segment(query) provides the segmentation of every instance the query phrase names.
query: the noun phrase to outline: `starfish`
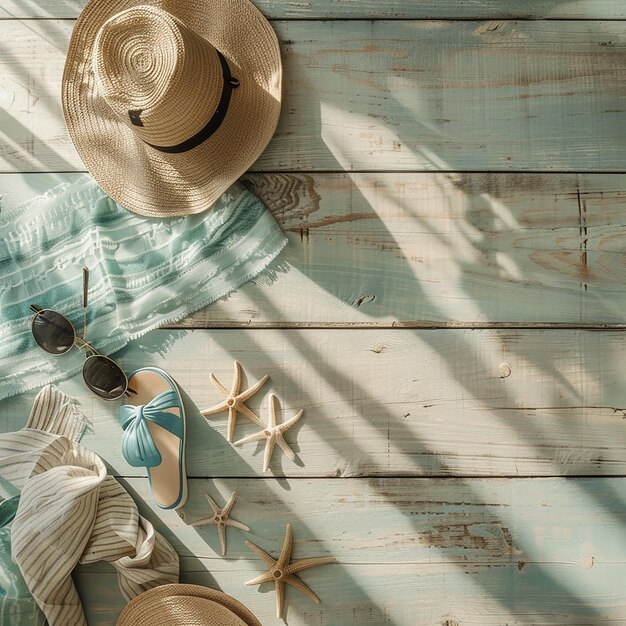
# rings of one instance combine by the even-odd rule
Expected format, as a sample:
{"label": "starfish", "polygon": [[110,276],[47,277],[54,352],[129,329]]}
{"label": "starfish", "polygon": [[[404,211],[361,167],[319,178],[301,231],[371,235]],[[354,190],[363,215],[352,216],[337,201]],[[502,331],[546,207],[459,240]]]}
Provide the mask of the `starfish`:
{"label": "starfish", "polygon": [[254,395],[263,385],[269,379],[269,375],[265,375],[254,385],[248,389],[240,393],[242,366],[238,361],[234,361],[234,380],[230,391],[226,389],[211,372],[210,377],[212,383],[225,399],[217,405],[201,410],[201,414],[205,417],[228,410],[227,436],[227,440],[232,443],[238,413],[240,413],[256,424],[261,426],[261,422],[257,415],[245,405],[245,401]]}
{"label": "starfish", "polygon": [[245,583],[247,585],[254,585],[274,581],[276,594],[276,610],[278,619],[282,617],[284,607],[285,583],[290,585],[319,605],[320,598],[294,574],[309,568],[337,561],[334,557],[306,558],[290,564],[293,541],[292,536],[291,525],[287,524],[284,542],[280,556],[277,561],[254,543],[246,540],[246,545],[263,561],[270,567],[267,572]]}
{"label": "starfish", "polygon": [[274,447],[277,444],[285,453],[290,460],[295,461],[295,454],[284,439],[283,434],[295,424],[303,414],[303,410],[301,410],[293,417],[287,421],[278,425],[276,423],[276,395],[269,393],[268,418],[268,426],[263,430],[239,440],[233,445],[238,446],[248,443],[261,440],[266,438],[263,472],[266,472],[269,468]]}
{"label": "starfish", "polygon": [[221,509],[212,498],[207,494],[205,495],[209,504],[215,514],[211,517],[202,518],[194,521],[188,524],[193,527],[208,525],[216,525],[218,529],[219,538],[222,551],[222,556],[226,554],[227,545],[226,536],[226,527],[228,526],[249,532],[250,528],[242,523],[230,518],[230,514],[236,499],[237,493],[233,492],[225,506]]}

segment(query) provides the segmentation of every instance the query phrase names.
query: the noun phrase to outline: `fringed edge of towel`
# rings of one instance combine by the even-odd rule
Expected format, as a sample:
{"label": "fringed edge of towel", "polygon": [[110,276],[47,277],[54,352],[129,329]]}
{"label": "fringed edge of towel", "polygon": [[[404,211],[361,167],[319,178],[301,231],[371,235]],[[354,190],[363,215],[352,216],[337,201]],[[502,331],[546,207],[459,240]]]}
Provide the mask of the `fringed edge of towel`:
{"label": "fringed edge of towel", "polygon": [[279,229],[270,239],[257,249],[257,253],[262,257],[256,264],[245,273],[240,276],[238,280],[227,288],[214,293],[210,297],[192,304],[185,313],[179,314],[160,321],[156,324],[144,329],[137,333],[129,334],[128,341],[137,339],[154,330],[176,324],[198,311],[203,309],[220,300],[228,297],[239,289],[245,284],[252,281],[260,276],[284,249],[289,241]]}
{"label": "fringed edge of towel", "polygon": [[[113,354],[126,347],[129,342],[137,339],[154,330],[176,324],[187,317],[219,300],[229,296],[247,282],[262,279],[262,274],[278,256],[288,244],[288,239],[277,226],[275,231],[270,233],[268,237],[255,247],[255,254],[259,257],[246,272],[241,275],[236,282],[204,299],[189,304],[185,312],[162,319],[157,323],[144,328],[134,333],[129,333],[127,338],[123,345],[116,346],[112,351],[106,343],[98,347],[102,353]],[[1,398],[3,399],[28,392],[42,384],[48,386],[67,379],[77,374],[82,368],[82,364],[59,372],[46,380],[37,383],[25,382],[14,387]],[[261,219],[273,219],[269,213],[265,213]],[[86,419],[81,434],[88,427],[89,423]]]}

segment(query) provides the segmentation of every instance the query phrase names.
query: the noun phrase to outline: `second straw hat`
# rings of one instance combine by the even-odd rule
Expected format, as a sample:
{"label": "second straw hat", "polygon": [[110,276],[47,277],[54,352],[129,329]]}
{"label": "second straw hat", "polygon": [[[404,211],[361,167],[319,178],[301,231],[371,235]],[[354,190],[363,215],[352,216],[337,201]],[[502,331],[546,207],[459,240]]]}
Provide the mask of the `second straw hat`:
{"label": "second straw hat", "polygon": [[171,584],[156,587],[137,596],[123,609],[115,626],[262,626],[255,616],[242,604],[230,596],[219,591],[202,586],[186,584]]}
{"label": "second straw hat", "polygon": [[91,0],[78,18],[71,38],[62,83],[62,104],[69,133],[82,160],[103,190],[123,207],[146,216],[172,216],[198,213],[211,207],[220,195],[256,161],[274,134],[280,113],[282,67],[278,40],[268,20],[247,0]]}

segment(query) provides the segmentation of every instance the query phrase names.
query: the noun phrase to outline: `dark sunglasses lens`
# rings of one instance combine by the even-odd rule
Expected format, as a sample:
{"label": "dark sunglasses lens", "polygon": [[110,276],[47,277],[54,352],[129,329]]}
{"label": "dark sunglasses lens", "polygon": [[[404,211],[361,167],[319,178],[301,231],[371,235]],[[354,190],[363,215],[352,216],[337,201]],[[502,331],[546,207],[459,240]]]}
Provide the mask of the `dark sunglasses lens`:
{"label": "dark sunglasses lens", "polygon": [[120,398],[125,392],[127,388],[127,380],[125,374],[117,364],[107,357],[99,355],[95,355],[87,358],[83,368],[83,376],[86,384],[97,395],[108,400]]}
{"label": "dark sunglasses lens", "polygon": [[63,354],[69,351],[72,347],[74,343],[74,330],[70,322],[63,315],[51,310],[43,310],[34,317],[32,327],[32,333],[38,345],[48,352],[57,355]]}

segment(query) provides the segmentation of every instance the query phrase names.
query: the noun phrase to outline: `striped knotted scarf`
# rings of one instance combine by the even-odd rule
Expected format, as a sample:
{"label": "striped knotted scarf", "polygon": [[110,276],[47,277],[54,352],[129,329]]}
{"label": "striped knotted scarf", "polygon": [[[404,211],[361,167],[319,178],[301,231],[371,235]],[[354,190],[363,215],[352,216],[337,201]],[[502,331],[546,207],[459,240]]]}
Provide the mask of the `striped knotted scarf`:
{"label": "striped knotted scarf", "polygon": [[178,582],[179,570],[178,556],[170,545],[138,511],[132,498],[113,477],[109,476],[101,459],[95,453],[75,443],[82,431],[81,417],[72,400],[55,388],[47,385],[37,396],[25,429],[0,435],[0,497],[5,498],[21,493],[18,509],[12,524],[11,548],[13,556],[29,589],[51,626],[87,626],[80,599],[70,575],[77,563],[90,563],[101,560],[108,561],[117,569],[121,591],[127,600],[156,585]]}

